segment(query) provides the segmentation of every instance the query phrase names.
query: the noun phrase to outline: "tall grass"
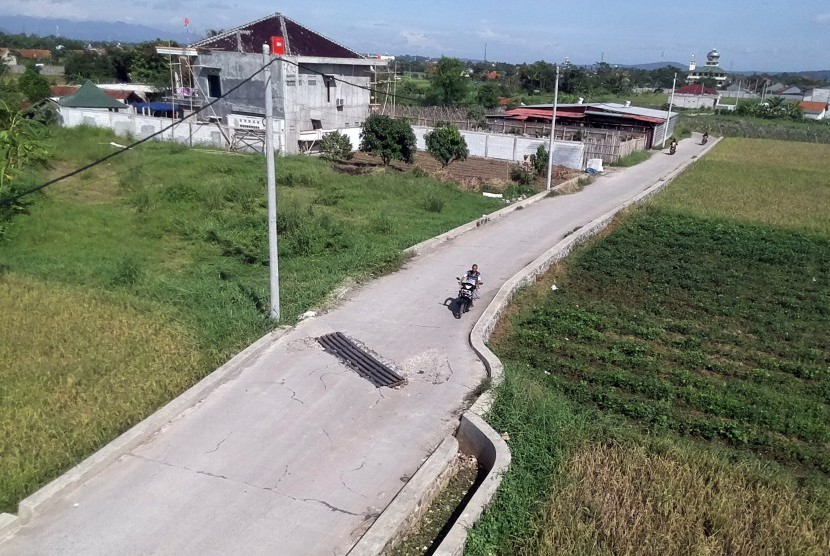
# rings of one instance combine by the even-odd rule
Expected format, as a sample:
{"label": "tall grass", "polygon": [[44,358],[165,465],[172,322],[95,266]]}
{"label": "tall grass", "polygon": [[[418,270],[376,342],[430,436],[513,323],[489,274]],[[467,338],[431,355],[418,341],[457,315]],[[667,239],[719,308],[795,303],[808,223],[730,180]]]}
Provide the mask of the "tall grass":
{"label": "tall grass", "polygon": [[[830,227],[825,225],[830,204],[811,205],[827,194],[826,163],[829,147],[731,139],[719,146],[712,160],[703,160],[645,208],[631,211],[607,236],[591,241],[520,296],[493,338],[493,346],[505,364],[506,378],[489,419],[499,432],[508,432],[514,461],[492,506],[470,535],[470,554],[757,554],[762,553],[823,554],[830,546],[830,337],[824,332],[830,328]],[[771,176],[759,184],[755,166],[764,166]],[[766,206],[759,200],[775,190],[777,197]],[[765,162],[781,157],[783,169]]]}
{"label": "tall grass", "polygon": [[31,279],[13,272],[0,274],[0,297],[3,309],[0,321],[0,377],[3,401],[0,408],[0,509],[13,512],[17,501],[177,394],[205,374],[204,361],[192,332],[176,323],[169,311],[116,294],[92,294],[85,289]]}
{"label": "tall grass", "polygon": [[[9,224],[5,241],[0,242],[0,267],[7,272],[0,309],[3,331],[0,366],[3,371],[3,453],[14,459],[0,466],[0,509],[12,512],[18,500],[107,442],[275,326],[267,317],[269,301],[265,163],[262,156],[181,147],[163,143],[146,143],[84,173],[50,187]],[[460,191],[452,185],[396,172],[361,177],[339,174],[323,161],[304,157],[281,157],[277,163],[281,323],[292,324],[301,313],[324,302],[331,291],[344,282],[354,282],[395,269],[404,261],[402,249],[501,207],[499,201]],[[40,180],[59,175],[113,152],[112,142],[124,142],[103,129],[55,129],[50,145],[51,169]],[[84,417],[66,418],[73,411]]]}

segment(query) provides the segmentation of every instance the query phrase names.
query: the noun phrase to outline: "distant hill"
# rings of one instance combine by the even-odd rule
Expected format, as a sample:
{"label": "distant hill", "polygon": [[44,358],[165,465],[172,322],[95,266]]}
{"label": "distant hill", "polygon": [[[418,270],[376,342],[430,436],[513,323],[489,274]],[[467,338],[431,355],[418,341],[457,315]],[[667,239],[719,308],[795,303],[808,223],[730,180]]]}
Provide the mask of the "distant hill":
{"label": "distant hill", "polygon": [[183,44],[197,40],[197,36],[188,38],[186,34],[166,31],[146,26],[120,22],[82,21],[64,19],[42,18],[23,16],[12,16],[0,15],[0,27],[6,34],[23,34],[45,36],[53,35],[78,40],[135,43],[150,41],[157,39],[176,41]]}
{"label": "distant hill", "polygon": [[684,64],[676,62],[652,62],[654,63],[649,63],[629,65],[620,65],[620,67],[625,67],[643,70],[651,71],[664,68],[664,67],[669,66],[675,68],[679,70],[688,71],[689,64]]}

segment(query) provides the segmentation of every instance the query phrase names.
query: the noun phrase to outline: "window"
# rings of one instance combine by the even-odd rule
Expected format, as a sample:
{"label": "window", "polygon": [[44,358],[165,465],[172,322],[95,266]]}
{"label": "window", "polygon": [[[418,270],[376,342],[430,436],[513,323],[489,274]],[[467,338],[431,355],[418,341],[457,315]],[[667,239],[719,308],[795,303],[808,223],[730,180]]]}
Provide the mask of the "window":
{"label": "window", "polygon": [[288,77],[286,80],[286,85],[291,87],[296,86],[296,79],[293,77]]}
{"label": "window", "polygon": [[312,78],[309,78],[308,81],[308,86],[316,86],[317,84],[317,80]]}
{"label": "window", "polygon": [[322,129],[322,127],[321,120],[317,119],[313,119],[311,120],[312,124],[312,129],[316,130],[318,129]]}
{"label": "window", "polygon": [[214,98],[218,98],[222,96],[221,83],[220,76],[217,74],[207,74],[208,90],[208,96]]}

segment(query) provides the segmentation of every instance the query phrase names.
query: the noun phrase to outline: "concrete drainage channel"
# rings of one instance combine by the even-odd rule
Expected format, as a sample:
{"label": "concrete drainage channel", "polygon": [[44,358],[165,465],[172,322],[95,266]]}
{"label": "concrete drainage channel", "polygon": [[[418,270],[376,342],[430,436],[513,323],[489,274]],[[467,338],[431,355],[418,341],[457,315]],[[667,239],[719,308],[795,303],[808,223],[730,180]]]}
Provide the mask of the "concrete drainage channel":
{"label": "concrete drainage channel", "polygon": [[[499,359],[487,348],[486,343],[504,311],[517,291],[535,280],[557,262],[564,258],[577,246],[607,227],[618,213],[626,207],[642,203],[668,185],[695,160],[692,160],[660,179],[627,203],[601,216],[564,239],[528,265],[502,286],[491,303],[476,323],[470,335],[471,346],[483,362],[490,378],[491,389],[482,394],[470,409],[462,415],[456,435],[445,438],[347,555],[352,556],[373,556],[391,552],[418,522],[455,473],[459,453],[474,457],[484,474],[483,480],[478,481],[474,493],[466,498],[466,504],[453,514],[459,516],[452,525],[444,528],[446,535],[431,548],[431,555],[456,556],[463,554],[467,538],[467,532],[477,521],[494,496],[511,460],[510,450],[501,436],[484,421],[483,417],[489,410],[494,400],[493,388],[499,385],[503,378],[503,368]],[[421,248],[434,246],[459,234],[453,231],[410,249],[414,252],[421,252]],[[545,197],[544,193],[527,200],[532,203]],[[708,152],[720,139],[712,142],[702,154]]]}

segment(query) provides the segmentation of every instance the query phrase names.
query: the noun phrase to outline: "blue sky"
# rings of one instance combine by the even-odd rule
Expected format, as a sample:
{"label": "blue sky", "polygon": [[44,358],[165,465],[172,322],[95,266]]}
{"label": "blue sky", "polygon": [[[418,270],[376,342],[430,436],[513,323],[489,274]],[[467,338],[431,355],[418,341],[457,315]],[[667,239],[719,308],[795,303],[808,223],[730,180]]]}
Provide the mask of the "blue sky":
{"label": "blue sky", "polygon": [[657,2],[606,0],[567,2],[536,0],[489,1],[485,0],[397,0],[291,0],[274,2],[257,0],[135,0],[126,3],[109,0],[2,0],[0,14],[139,23],[164,30],[182,31],[185,16],[189,18],[191,35],[199,39],[207,29],[227,29],[278,12],[357,51],[373,53],[408,54],[483,59],[486,51],[488,60],[516,63],[540,61],[588,64],[602,60],[612,63],[688,62],[692,57],[701,62],[709,49],[718,48],[723,69],[739,71],[791,71],[830,69],[830,0],[802,0],[794,3],[781,0],[678,0]]}

